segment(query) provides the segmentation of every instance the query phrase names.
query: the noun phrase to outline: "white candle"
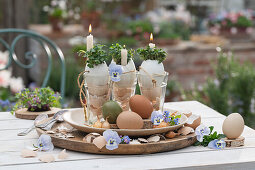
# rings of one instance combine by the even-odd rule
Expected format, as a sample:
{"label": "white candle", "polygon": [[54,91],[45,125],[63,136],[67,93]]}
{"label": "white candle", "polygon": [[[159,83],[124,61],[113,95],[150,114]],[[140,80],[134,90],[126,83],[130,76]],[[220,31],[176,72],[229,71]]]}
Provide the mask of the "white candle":
{"label": "white candle", "polygon": [[87,51],[88,51],[93,48],[93,34],[92,36],[91,34],[87,36]]}
{"label": "white candle", "polygon": [[89,26],[89,33],[90,33],[87,37],[87,51],[88,51],[93,48],[93,35],[91,35],[92,29],[91,23]]}
{"label": "white candle", "polygon": [[127,50],[125,49],[121,49],[121,65],[123,66],[127,65]]}
{"label": "white candle", "polygon": [[151,32],[150,37],[151,44],[150,42],[149,44],[150,49],[151,48],[155,48],[155,44],[153,42],[152,44],[153,38],[153,34]]}
{"label": "white candle", "polygon": [[153,43],[149,43],[149,47],[152,48],[156,47],[155,46],[155,44]]}

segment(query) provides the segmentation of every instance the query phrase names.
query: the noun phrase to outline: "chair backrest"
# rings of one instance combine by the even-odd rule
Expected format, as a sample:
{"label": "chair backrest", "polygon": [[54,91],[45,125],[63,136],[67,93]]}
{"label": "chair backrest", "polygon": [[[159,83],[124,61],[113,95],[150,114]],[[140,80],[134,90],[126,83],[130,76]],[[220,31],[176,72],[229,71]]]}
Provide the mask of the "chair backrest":
{"label": "chair backrest", "polygon": [[[8,69],[13,61],[19,66],[25,69],[29,69],[34,67],[37,61],[37,55],[29,51],[25,53],[25,57],[26,59],[30,59],[30,63],[27,64],[21,63],[15,54],[14,50],[17,43],[20,39],[25,38],[30,38],[38,42],[46,53],[48,58],[48,66],[46,70],[45,78],[43,80],[41,87],[46,87],[47,84],[51,73],[52,67],[52,55],[51,50],[53,50],[59,58],[60,60],[62,72],[61,73],[61,78],[60,91],[62,98],[61,103],[63,104],[64,100],[65,90],[65,83],[66,69],[64,56],[60,48],[52,41],[46,37],[37,33],[33,31],[21,29],[9,28],[7,29],[0,29],[0,44],[2,44],[9,52],[9,58],[7,64],[4,68],[0,68],[0,72],[2,70]],[[13,39],[11,43],[9,44],[2,38],[2,34],[13,33],[17,34],[17,36]]]}

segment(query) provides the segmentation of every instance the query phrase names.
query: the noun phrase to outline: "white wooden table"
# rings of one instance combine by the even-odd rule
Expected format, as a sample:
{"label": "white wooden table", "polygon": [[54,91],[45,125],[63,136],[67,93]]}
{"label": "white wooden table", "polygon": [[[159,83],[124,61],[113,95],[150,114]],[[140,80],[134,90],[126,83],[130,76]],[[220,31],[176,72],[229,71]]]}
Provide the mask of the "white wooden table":
{"label": "white wooden table", "polygon": [[[20,152],[25,146],[35,144],[38,138],[38,134],[34,131],[25,137],[17,136],[17,133],[32,125],[33,121],[29,120],[24,120],[16,118],[8,112],[0,112],[0,169],[6,170],[11,169],[17,170],[20,169],[37,169],[35,170],[44,169],[74,169],[111,169],[156,169],[169,168],[192,169],[255,169],[255,131],[252,129],[246,126],[242,135],[246,138],[244,147],[234,148],[228,148],[219,151],[210,149],[206,147],[198,147],[193,146],[179,150],[168,152],[145,155],[131,155],[127,156],[101,155],[90,154],[68,151],[69,157],[67,160],[57,160],[53,163],[43,163],[38,160],[39,155],[44,153],[39,153],[36,158],[23,158],[20,156]],[[208,126],[214,126],[218,132],[222,133],[221,129],[225,116],[198,102],[194,101],[185,102],[167,103],[164,107],[178,107],[191,110],[195,114],[200,114],[202,118],[202,123]],[[57,159],[58,153],[63,149],[55,148],[52,153]]]}

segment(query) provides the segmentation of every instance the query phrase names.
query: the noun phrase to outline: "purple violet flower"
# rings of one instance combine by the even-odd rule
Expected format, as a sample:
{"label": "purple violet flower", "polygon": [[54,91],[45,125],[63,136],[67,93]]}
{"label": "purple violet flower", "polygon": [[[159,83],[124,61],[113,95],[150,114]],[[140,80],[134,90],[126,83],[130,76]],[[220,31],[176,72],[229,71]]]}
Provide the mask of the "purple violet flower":
{"label": "purple violet flower", "polygon": [[129,136],[120,136],[121,138],[121,144],[129,144],[130,143],[130,139]]}
{"label": "purple violet flower", "polygon": [[120,77],[122,73],[122,67],[121,65],[117,65],[113,63],[112,62],[109,66],[109,74],[112,81],[117,82],[121,80]]}
{"label": "purple violet flower", "polygon": [[39,138],[37,144],[38,145],[34,147],[38,148],[39,151],[52,151],[54,148],[54,146],[51,141],[51,137],[48,135],[42,134]]}
{"label": "purple violet flower", "polygon": [[163,120],[163,115],[161,111],[153,111],[151,115],[151,122],[155,125],[159,125]]}
{"label": "purple violet flower", "polygon": [[172,119],[172,118],[169,111],[164,111],[164,113],[163,118],[166,123],[169,123]]}
{"label": "purple violet flower", "polygon": [[112,150],[117,149],[119,144],[121,143],[121,139],[116,131],[108,130],[107,130],[103,132],[103,136],[107,142],[106,147],[108,150]]}
{"label": "purple violet flower", "polygon": [[174,121],[175,125],[178,125],[179,123],[180,118],[179,120],[179,118],[175,118]]}
{"label": "purple violet flower", "polygon": [[208,144],[208,146],[209,148],[214,149],[224,149],[226,146],[226,144],[224,140],[220,139],[221,140],[216,139],[212,141]]}
{"label": "purple violet flower", "polygon": [[207,127],[203,125],[200,125],[196,128],[195,133],[197,135],[197,139],[200,143],[201,142],[203,141],[203,137],[206,135],[209,135],[210,133],[210,128]]}

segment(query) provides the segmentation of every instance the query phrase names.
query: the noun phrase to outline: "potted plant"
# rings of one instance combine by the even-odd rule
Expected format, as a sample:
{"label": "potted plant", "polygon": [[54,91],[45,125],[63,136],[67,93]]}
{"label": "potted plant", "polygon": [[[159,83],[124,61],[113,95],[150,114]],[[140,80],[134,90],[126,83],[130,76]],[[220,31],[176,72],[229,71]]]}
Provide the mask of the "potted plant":
{"label": "potted plant", "polygon": [[151,48],[148,45],[145,49],[141,48],[137,49],[137,52],[141,59],[144,60],[141,65],[139,71],[138,82],[140,87],[140,91],[142,95],[146,96],[152,103],[155,110],[162,110],[163,108],[164,101],[168,77],[168,73],[166,72],[165,72],[163,63],[162,63],[166,58],[167,53],[163,50],[155,47]]}
{"label": "potted plant", "polygon": [[122,60],[121,53],[121,49],[125,49],[125,46],[119,45],[121,44],[115,43],[117,44],[112,44],[109,49],[109,54],[112,58],[112,60],[111,64],[109,68],[110,70],[111,65],[118,65],[122,68],[122,72],[119,79],[118,80],[113,82],[113,99],[120,103],[120,106],[121,104],[123,110],[129,110],[129,100],[135,93],[137,79],[136,76],[136,70],[134,62],[132,58],[133,58],[134,50],[132,49],[127,50],[127,64],[125,65],[121,65],[121,58]]}
{"label": "potted plant", "polygon": [[43,10],[48,13],[49,21],[51,25],[52,29],[54,32],[58,32],[62,31],[63,25],[63,21],[67,14],[66,9],[66,2],[64,0],[60,0],[58,1],[53,1],[49,6],[45,6],[44,5]]}
{"label": "potted plant", "polygon": [[160,29],[156,39],[154,41],[159,45],[174,45],[178,44],[180,40],[188,40],[190,36],[191,33],[190,32],[189,26],[182,21],[181,21],[173,20],[175,21],[167,22],[162,22],[159,27]]}
{"label": "potted plant", "polygon": [[221,34],[228,38],[235,38],[233,39],[240,38],[248,38],[250,33],[252,32],[252,15],[251,11],[243,11],[239,12],[235,12],[237,13],[231,12],[227,13],[227,12],[220,13],[219,15],[212,15],[209,20],[208,25],[211,32],[211,33],[216,34]]}
{"label": "potted plant", "polygon": [[93,26],[93,28],[97,28],[100,24],[100,18],[101,14],[98,9],[98,6],[100,2],[99,2],[95,0],[89,0],[87,1],[86,1],[84,10],[82,11],[81,16],[82,23],[84,27],[85,30],[85,28],[87,29],[89,24],[92,24]]}
{"label": "potted plant", "polygon": [[[35,88],[34,90],[26,89],[23,90],[18,93],[16,93],[15,97],[17,100],[16,105],[12,108],[12,113],[16,112],[15,113],[16,118],[18,114],[20,116],[21,119],[24,114],[26,118],[30,115],[31,119],[34,119],[38,114],[43,113],[49,114],[52,115],[57,111],[56,107],[60,107],[60,101],[61,97],[52,90],[52,89],[48,87],[46,88]],[[35,113],[38,112],[40,113]]]}
{"label": "potted plant", "polygon": [[86,58],[86,63],[84,76],[86,93],[87,108],[88,118],[89,124],[93,124],[97,119],[102,117],[102,107],[104,103],[110,99],[109,75],[108,71],[108,67],[105,61],[107,60],[107,55],[105,50],[103,50],[103,45],[98,44],[88,51],[85,51],[81,50],[80,53],[82,53],[84,58]]}

